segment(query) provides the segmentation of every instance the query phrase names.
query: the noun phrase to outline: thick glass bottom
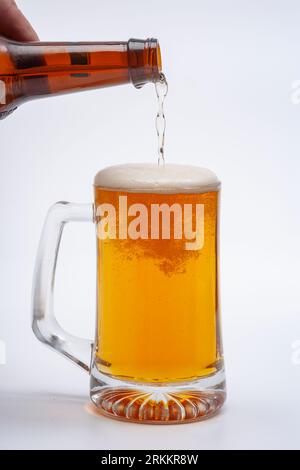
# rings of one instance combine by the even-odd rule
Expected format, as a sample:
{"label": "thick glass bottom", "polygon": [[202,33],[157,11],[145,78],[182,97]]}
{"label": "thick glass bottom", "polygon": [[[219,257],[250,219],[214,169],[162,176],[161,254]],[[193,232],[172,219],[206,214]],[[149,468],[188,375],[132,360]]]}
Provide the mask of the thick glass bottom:
{"label": "thick glass bottom", "polygon": [[130,422],[154,424],[171,424],[188,423],[205,419],[215,414],[222,406],[226,398],[224,370],[220,370],[213,375],[190,382],[151,384],[136,383],[123,381],[100,373],[98,370],[94,370],[91,377],[91,399],[98,409],[100,413],[109,417]]}

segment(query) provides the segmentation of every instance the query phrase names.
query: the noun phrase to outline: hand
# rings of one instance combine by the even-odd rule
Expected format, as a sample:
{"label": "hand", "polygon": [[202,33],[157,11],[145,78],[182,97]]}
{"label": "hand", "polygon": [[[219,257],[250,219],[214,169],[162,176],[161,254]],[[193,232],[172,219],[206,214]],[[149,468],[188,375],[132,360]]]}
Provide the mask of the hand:
{"label": "hand", "polygon": [[14,0],[0,0],[0,35],[4,36],[7,38],[12,39],[18,41],[36,41],[39,39],[36,33],[28,21],[22,13],[18,8]]}

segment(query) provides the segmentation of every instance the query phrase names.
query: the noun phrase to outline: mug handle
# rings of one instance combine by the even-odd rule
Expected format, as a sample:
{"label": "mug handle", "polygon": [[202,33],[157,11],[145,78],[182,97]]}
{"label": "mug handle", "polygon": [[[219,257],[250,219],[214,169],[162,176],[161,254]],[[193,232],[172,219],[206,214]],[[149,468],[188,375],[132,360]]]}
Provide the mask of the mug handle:
{"label": "mug handle", "polygon": [[53,297],[57,259],[63,230],[66,223],[75,221],[86,222],[94,222],[94,209],[93,204],[77,204],[66,202],[58,202],[49,209],[42,232],[37,255],[33,283],[32,311],[33,315],[32,322],[32,328],[34,333],[39,340],[71,360],[88,372],[90,372],[92,350],[94,341],[77,337],[66,332],[59,324],[56,319],[53,308]]}

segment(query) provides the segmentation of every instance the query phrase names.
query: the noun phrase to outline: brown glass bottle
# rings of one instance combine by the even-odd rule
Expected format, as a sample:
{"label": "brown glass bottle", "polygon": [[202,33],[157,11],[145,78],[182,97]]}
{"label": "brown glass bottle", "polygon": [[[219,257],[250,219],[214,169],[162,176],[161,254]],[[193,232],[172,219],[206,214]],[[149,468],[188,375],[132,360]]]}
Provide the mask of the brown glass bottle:
{"label": "brown glass bottle", "polygon": [[0,119],[4,118],[17,108],[19,104],[36,98],[84,90],[130,83],[139,88],[147,82],[154,82],[158,80],[161,70],[161,59],[159,45],[157,39],[149,39],[145,40],[131,39],[127,42],[106,42],[56,43],[50,42],[20,43],[0,38]]}

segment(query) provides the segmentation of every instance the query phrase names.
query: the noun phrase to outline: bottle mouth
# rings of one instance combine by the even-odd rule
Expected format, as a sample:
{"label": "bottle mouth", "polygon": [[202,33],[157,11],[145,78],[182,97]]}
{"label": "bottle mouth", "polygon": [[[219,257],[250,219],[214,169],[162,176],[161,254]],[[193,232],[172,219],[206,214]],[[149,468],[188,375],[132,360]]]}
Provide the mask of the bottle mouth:
{"label": "bottle mouth", "polygon": [[145,83],[150,82],[154,83],[160,80],[160,75],[162,68],[161,50],[157,39],[150,38],[145,40],[131,39],[128,42],[128,58],[131,81],[136,88],[141,88]]}

